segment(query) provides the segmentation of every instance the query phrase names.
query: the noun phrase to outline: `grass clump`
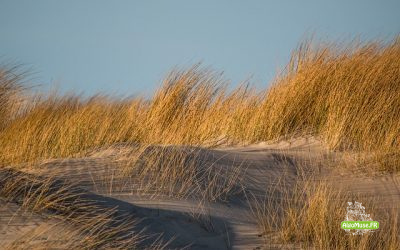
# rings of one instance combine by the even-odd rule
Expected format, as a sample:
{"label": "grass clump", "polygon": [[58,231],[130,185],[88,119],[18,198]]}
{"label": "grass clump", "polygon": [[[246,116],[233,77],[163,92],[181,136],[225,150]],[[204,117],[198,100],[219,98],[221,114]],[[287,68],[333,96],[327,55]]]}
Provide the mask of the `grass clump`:
{"label": "grass clump", "polygon": [[260,116],[265,122],[258,121],[261,127],[253,137],[255,141],[261,138],[268,139],[275,136],[308,132],[319,135],[334,149],[346,149],[367,150],[400,148],[400,121],[399,117],[400,107],[400,64],[398,58],[400,54],[400,41],[396,39],[393,43],[385,45],[375,42],[349,45],[342,47],[332,44],[313,47],[306,43],[301,46],[293,55],[284,75],[277,79],[276,83],[267,94]]}
{"label": "grass clump", "polygon": [[224,156],[217,158],[207,151],[199,148],[191,147],[161,146],[147,145],[134,149],[124,161],[123,166],[126,172],[124,174],[132,177],[134,183],[137,183],[133,189],[142,194],[152,195],[156,196],[161,194],[177,198],[194,198],[203,201],[225,201],[242,191],[241,174],[244,163],[240,161],[237,165],[227,166],[223,164]]}
{"label": "grass clump", "polygon": [[0,131],[5,128],[16,113],[17,106],[20,101],[18,97],[22,90],[22,86],[21,81],[23,77],[23,74],[19,72],[18,67],[6,67],[2,66],[4,67],[0,67]]}
{"label": "grass clump", "polygon": [[[389,43],[375,42],[342,45],[328,44],[313,46],[309,43],[302,44],[294,53],[285,71],[276,77],[271,88],[258,91],[242,84],[231,92],[221,74],[197,65],[184,70],[173,70],[165,79],[162,85],[152,98],[131,98],[120,100],[103,96],[84,98],[77,96],[44,96],[27,101],[23,107],[11,108],[13,100],[10,96],[17,87],[19,78],[10,78],[11,73],[0,73],[2,87],[0,91],[2,122],[0,133],[0,145],[3,150],[0,159],[2,165],[9,165],[49,158],[74,156],[95,148],[119,143],[172,144],[199,146],[215,146],[222,142],[228,144],[242,144],[311,134],[321,138],[334,150],[350,150],[378,155],[398,155],[400,146],[400,56],[400,40],[396,39]],[[379,165],[381,170],[397,171],[399,163],[396,157]]]}
{"label": "grass clump", "polygon": [[[320,183],[307,181],[303,183],[298,183],[293,190],[287,190],[280,196],[275,193],[268,194],[268,198],[264,200],[256,199],[252,206],[252,210],[264,238],[266,246],[270,245],[281,246],[291,246],[294,248],[339,249],[399,249],[400,245],[400,238],[399,233],[400,221],[398,216],[398,212],[395,208],[391,209],[385,208],[377,208],[378,203],[366,197],[356,197],[340,190],[334,189],[327,183],[321,182]],[[372,219],[380,222],[380,228],[363,235],[351,235],[339,227],[341,221],[345,221],[346,209],[348,201],[360,201],[366,208],[366,213],[371,215]]]}
{"label": "grass clump", "polygon": [[[6,202],[18,204],[21,210],[28,213],[28,211],[41,214],[46,219],[56,221],[56,225],[44,224],[25,235],[9,245],[6,249],[50,249],[48,248],[62,249],[70,247],[82,249],[120,249],[135,248],[145,237],[142,232],[134,231],[137,219],[128,214],[119,214],[115,208],[104,206],[83,190],[78,188],[69,182],[61,181],[51,177],[40,177],[11,169],[0,169],[0,195]],[[46,240],[42,239],[46,236]]]}

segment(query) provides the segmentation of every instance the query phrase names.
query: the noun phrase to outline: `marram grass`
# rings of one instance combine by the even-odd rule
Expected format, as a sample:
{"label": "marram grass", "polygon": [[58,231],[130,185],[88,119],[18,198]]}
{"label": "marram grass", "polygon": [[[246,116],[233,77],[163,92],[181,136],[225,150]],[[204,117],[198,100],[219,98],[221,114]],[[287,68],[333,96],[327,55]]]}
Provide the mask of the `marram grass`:
{"label": "marram grass", "polygon": [[[70,157],[94,148],[107,146],[116,143],[173,144],[203,146],[214,146],[221,142],[241,144],[311,134],[320,138],[332,149],[371,153],[378,159],[391,158],[378,165],[382,170],[399,170],[400,145],[400,40],[396,39],[389,43],[376,42],[342,45],[328,44],[316,46],[306,43],[296,50],[285,70],[275,78],[271,87],[265,90],[257,90],[243,84],[231,91],[222,75],[200,65],[181,70],[173,70],[164,80],[162,85],[150,99],[136,98],[120,100],[103,96],[88,97],[51,95],[28,98],[21,90],[20,77],[11,70],[4,69],[0,71],[0,149],[0,165],[9,165],[56,157]],[[29,99],[21,103],[20,98]]]}

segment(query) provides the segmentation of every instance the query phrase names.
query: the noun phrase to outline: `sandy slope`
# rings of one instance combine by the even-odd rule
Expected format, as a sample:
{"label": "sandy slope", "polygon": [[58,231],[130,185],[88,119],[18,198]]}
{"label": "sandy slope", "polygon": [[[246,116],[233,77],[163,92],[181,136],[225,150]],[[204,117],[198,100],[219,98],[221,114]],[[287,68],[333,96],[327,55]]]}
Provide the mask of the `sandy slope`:
{"label": "sandy slope", "polygon": [[[154,237],[142,243],[144,247],[160,235],[164,242],[171,241],[167,248],[212,249],[250,249],[261,248],[265,245],[250,211],[246,197],[243,193],[229,198],[227,201],[213,202],[199,201],[195,199],[175,199],[162,196],[145,196],[135,192],[135,180],[118,176],[119,160],[127,152],[122,145],[113,148],[94,153],[88,157],[72,159],[57,159],[43,162],[39,170],[23,170],[30,173],[41,176],[48,175],[74,182],[81,190],[104,207],[116,207],[120,215],[131,215],[142,220],[136,226],[135,230],[143,230]],[[339,187],[343,187],[350,192],[367,194],[380,200],[383,207],[398,207],[400,203],[400,179],[398,175],[367,177],[361,177],[354,182],[354,176],[345,170],[337,171],[328,167],[339,160],[340,155],[329,151],[314,138],[302,139],[271,144],[264,143],[242,147],[219,148],[214,150],[202,149],[206,161],[215,162],[213,166],[225,168],[240,167],[241,185],[254,196],[263,197],[271,187],[282,188],[278,183],[283,183],[289,188],[302,176],[313,173],[315,180],[327,179]],[[44,225],[57,223],[38,214],[22,215],[18,205],[0,200],[0,246],[4,247],[28,232]],[[39,240],[52,240],[44,234]]]}

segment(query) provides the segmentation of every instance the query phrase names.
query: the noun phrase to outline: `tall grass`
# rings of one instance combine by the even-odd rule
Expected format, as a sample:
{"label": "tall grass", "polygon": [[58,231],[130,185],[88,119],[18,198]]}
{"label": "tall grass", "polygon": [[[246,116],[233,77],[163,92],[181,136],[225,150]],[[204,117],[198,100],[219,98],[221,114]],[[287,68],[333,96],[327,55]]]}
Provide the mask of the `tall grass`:
{"label": "tall grass", "polygon": [[83,98],[76,96],[53,96],[37,98],[29,102],[29,107],[6,114],[11,110],[8,105],[10,93],[17,89],[13,84],[9,85],[9,75],[1,73],[1,98],[2,126],[0,134],[1,164],[5,165],[35,161],[46,158],[72,156],[97,147],[102,147],[116,143],[174,144],[214,146],[220,143],[246,143],[312,134],[322,139],[333,149],[348,149],[373,153],[379,159],[390,157],[391,161],[386,161],[379,165],[384,170],[398,170],[400,138],[400,39],[395,39],[391,43],[375,42],[342,45],[328,44],[313,46],[309,43],[302,44],[293,54],[288,66],[274,81],[270,89],[258,91],[243,84],[229,92],[228,84],[219,73],[197,65],[184,70],[172,70],[159,89],[151,99],[138,98],[119,100],[102,96]]}
{"label": "tall grass", "polygon": [[[373,201],[372,198],[351,195],[345,192],[331,187],[330,184],[322,182],[318,183],[311,181],[299,182],[292,190],[284,189],[283,195],[276,195],[273,189],[271,193],[267,192],[266,199],[252,199],[252,211],[257,221],[266,245],[286,246],[291,244],[294,248],[317,249],[399,249],[400,245],[400,240],[399,229],[400,223],[398,212],[395,208],[389,209],[377,209],[378,201]],[[347,201],[361,201],[366,208],[366,212],[375,220],[380,222],[380,228],[364,235],[360,236],[356,236],[350,235],[338,226],[338,223],[345,220]],[[274,238],[270,237],[275,234]]]}
{"label": "tall grass", "polygon": [[23,77],[23,73],[19,72],[18,67],[8,67],[4,66],[0,68],[0,130],[4,128],[8,123],[16,112],[16,106],[19,102],[18,95],[22,90],[22,86],[21,82]]}
{"label": "tall grass", "polygon": [[343,48],[333,44],[323,45],[313,48],[307,43],[300,46],[298,50],[293,54],[285,75],[278,79],[274,87],[268,92],[260,110],[260,117],[267,122],[256,121],[262,128],[254,135],[253,140],[266,139],[280,135],[308,132],[321,135],[332,148],[346,148],[364,150],[382,148],[389,149],[398,148],[400,144],[400,63],[398,59],[400,52],[400,41],[396,40],[391,44],[385,46],[377,42],[367,43],[363,45],[353,44]]}

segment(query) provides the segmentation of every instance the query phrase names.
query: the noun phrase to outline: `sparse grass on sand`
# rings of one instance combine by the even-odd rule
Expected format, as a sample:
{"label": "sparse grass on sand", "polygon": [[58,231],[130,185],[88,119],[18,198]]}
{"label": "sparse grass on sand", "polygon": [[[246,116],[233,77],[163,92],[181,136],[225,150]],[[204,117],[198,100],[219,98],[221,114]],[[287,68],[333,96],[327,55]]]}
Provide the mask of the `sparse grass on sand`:
{"label": "sparse grass on sand", "polygon": [[240,174],[243,163],[236,166],[226,166],[218,163],[219,159],[211,161],[212,156],[205,150],[199,148],[189,147],[142,145],[133,149],[128,155],[121,165],[122,175],[127,176],[132,176],[139,184],[135,189],[140,193],[156,196],[160,194],[182,199],[193,198],[205,201],[223,201],[238,193],[242,190]]}
{"label": "sparse grass on sand", "polygon": [[[275,193],[277,189],[272,189],[266,192],[265,199],[256,199],[252,196],[252,211],[257,221],[267,246],[275,245],[283,247],[288,245],[294,248],[309,249],[394,249],[400,249],[400,223],[398,210],[394,209],[382,209],[377,206],[379,201],[373,200],[367,197],[355,196],[337,188],[333,188],[326,182],[306,181],[299,181],[295,187],[290,190],[286,189],[278,195]],[[348,201],[362,201],[367,213],[375,220],[379,221],[380,225],[379,229],[361,236],[353,235],[349,235],[339,226],[340,222],[345,220],[346,209]]]}
{"label": "sparse grass on sand", "polygon": [[[135,224],[139,218],[132,218],[132,215],[120,216],[111,208],[105,208],[98,204],[91,198],[71,184],[51,177],[44,178],[31,175],[11,169],[3,169],[0,173],[0,195],[5,201],[19,204],[22,211],[38,213],[44,214],[49,219],[56,219],[60,225],[43,225],[30,232],[9,245],[7,249],[64,249],[68,248],[89,249],[131,249],[137,245],[144,237],[141,232],[133,232]],[[46,235],[51,237],[47,243],[40,239]]]}

